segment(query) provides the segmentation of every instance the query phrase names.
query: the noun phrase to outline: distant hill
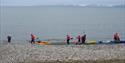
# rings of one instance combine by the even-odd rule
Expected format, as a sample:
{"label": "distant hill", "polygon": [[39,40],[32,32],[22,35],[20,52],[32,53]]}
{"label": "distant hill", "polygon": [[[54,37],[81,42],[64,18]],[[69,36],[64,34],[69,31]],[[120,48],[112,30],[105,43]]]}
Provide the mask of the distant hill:
{"label": "distant hill", "polygon": [[116,5],[112,7],[121,8],[125,8],[125,5]]}
{"label": "distant hill", "polygon": [[[108,7],[113,8],[111,7],[116,8],[125,8],[125,5],[87,5],[85,6],[80,6],[83,7]],[[79,5],[78,4],[78,6],[79,6]]]}
{"label": "distant hill", "polygon": [[101,8],[125,8],[125,5],[36,5],[34,6],[0,6],[1,7],[87,7],[90,8],[88,7],[92,8],[96,7]]}

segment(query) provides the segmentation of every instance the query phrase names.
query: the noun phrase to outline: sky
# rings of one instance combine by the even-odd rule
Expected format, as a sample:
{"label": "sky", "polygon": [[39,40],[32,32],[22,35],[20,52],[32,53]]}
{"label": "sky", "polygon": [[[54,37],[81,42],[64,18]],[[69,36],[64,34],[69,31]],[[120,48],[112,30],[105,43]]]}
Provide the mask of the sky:
{"label": "sky", "polygon": [[41,5],[80,5],[84,6],[85,5],[112,5],[110,6],[115,5],[125,5],[125,0],[0,0],[0,5],[3,6],[28,6]]}

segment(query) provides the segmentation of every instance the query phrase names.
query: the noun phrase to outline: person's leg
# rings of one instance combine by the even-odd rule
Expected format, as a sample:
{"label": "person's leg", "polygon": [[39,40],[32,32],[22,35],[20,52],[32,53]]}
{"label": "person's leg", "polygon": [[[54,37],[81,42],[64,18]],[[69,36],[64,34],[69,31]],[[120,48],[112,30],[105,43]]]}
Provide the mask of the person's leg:
{"label": "person's leg", "polygon": [[69,44],[69,39],[67,39],[67,44]]}
{"label": "person's leg", "polygon": [[33,43],[35,43],[35,39],[33,39]]}
{"label": "person's leg", "polygon": [[35,43],[35,39],[33,37],[33,43]]}
{"label": "person's leg", "polygon": [[85,44],[85,40],[84,39],[83,44]]}
{"label": "person's leg", "polygon": [[78,39],[78,42],[80,42],[80,39]]}
{"label": "person's leg", "polygon": [[33,39],[31,39],[31,43],[33,43]]}
{"label": "person's leg", "polygon": [[84,44],[85,41],[83,39],[81,44]]}
{"label": "person's leg", "polygon": [[11,37],[9,41],[10,43],[11,41]]}
{"label": "person's leg", "polygon": [[8,42],[10,43],[10,38],[8,38]]}

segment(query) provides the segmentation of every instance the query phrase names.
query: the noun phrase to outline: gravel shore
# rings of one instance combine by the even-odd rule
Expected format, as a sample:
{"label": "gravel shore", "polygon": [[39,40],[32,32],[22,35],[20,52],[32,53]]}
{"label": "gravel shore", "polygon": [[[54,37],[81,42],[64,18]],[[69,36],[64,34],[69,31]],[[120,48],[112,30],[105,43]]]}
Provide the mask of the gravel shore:
{"label": "gravel shore", "polygon": [[[103,61],[106,60],[122,61],[124,63],[125,61],[125,44],[114,44],[110,45],[112,44],[106,45],[105,44],[99,45],[40,45],[25,43],[27,44],[16,44],[12,43],[14,44],[9,43],[11,44],[0,44],[0,63],[34,63],[34,61],[36,61],[35,63],[45,62],[56,61],[58,62],[56,63],[61,63],[61,61],[65,61],[66,62],[71,61],[75,61],[73,62],[79,63],[79,61],[86,61],[86,62],[90,60],[92,61],[101,60]],[[91,63],[90,61],[89,63]],[[115,59],[117,60],[114,60]]]}

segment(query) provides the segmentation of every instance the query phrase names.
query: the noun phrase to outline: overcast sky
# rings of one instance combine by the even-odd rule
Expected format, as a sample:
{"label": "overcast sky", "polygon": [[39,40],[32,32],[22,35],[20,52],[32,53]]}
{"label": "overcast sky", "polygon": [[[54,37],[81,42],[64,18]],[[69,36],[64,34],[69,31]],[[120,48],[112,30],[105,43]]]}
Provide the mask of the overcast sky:
{"label": "overcast sky", "polygon": [[94,4],[99,5],[122,5],[120,4],[124,5],[123,4],[125,5],[125,0],[0,0],[0,5],[4,6],[2,5],[7,6],[26,6],[39,5],[96,5]]}

